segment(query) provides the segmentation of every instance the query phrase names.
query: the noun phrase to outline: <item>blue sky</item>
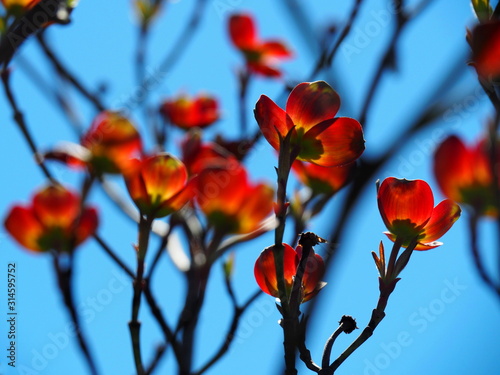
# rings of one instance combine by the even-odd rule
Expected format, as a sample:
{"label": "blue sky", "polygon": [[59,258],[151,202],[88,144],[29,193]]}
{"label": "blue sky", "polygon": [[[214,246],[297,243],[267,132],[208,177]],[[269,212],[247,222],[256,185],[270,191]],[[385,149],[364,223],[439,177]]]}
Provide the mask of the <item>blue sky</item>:
{"label": "blue sky", "polygon": [[[492,374],[499,371],[497,346],[500,327],[498,300],[484,288],[473,267],[468,249],[467,213],[442,240],[445,245],[434,250],[414,254],[390,300],[385,317],[372,338],[344,363],[337,373],[345,375],[378,375],[463,373]],[[151,103],[183,90],[192,94],[202,91],[216,94],[222,103],[223,119],[205,134],[210,137],[219,132],[230,137],[239,134],[236,73],[242,58],[231,46],[226,31],[227,16],[234,11],[244,10],[254,12],[262,37],[284,37],[295,51],[295,58],[283,66],[287,80],[302,82],[311,70],[318,48],[304,40],[281,1],[209,0],[199,31],[173,68],[150,94]],[[466,64],[465,30],[475,22],[468,1],[437,0],[405,30],[399,46],[398,70],[386,74],[377,92],[368,118],[369,126],[365,134],[367,158],[381,152],[391,137],[402,132],[426,104],[435,85],[461,59]],[[9,261],[18,264],[18,366],[15,370],[5,365],[7,322],[0,323],[0,372],[7,374],[86,374],[86,368],[68,326],[69,320],[57,290],[50,259],[21,249],[0,229],[0,266],[6,276]],[[136,25],[129,1],[113,2],[81,1],[68,27],[52,26],[48,33],[59,57],[89,87],[105,86],[105,101],[116,108],[137,91],[132,62],[136,45]],[[343,314],[354,315],[360,328],[367,324],[378,295],[377,275],[370,252],[376,250],[381,239],[389,247],[376,204],[375,186],[364,193],[339,246],[340,254],[327,280],[328,286],[320,293],[318,310],[306,340],[315,360],[320,361],[323,345]],[[133,364],[127,324],[130,317],[131,283],[92,240],[78,249],[75,279],[75,296],[83,324],[102,374],[133,374]],[[473,71],[465,67],[450,90],[450,109],[428,129],[409,139],[375,178],[391,176],[426,179],[434,189],[436,202],[443,199],[432,175],[432,151],[447,134],[456,133],[472,141],[478,137],[493,110],[477,86]],[[370,79],[394,27],[386,1],[365,0],[359,17],[335,60],[331,75],[319,75],[317,79],[325,79],[341,94],[341,115],[358,117]],[[276,374],[282,365],[282,338],[273,298],[263,295],[246,311],[230,353],[206,374]],[[27,122],[40,148],[46,150],[62,139],[76,141],[75,133],[59,110],[53,106],[50,90],[41,90],[27,74],[22,61],[28,62],[51,86],[58,83],[35,41],[30,39],[12,62],[12,84]],[[13,202],[24,202],[45,182],[11,116],[11,111],[2,95],[0,116],[3,181],[0,198],[2,216]],[[201,315],[195,368],[204,363],[217,347],[233,311],[224,290],[221,268],[216,264],[208,289],[207,303]],[[158,65],[182,29],[194,6],[193,0],[170,1],[152,29],[147,60],[150,73],[158,70]],[[99,206],[102,221],[99,231],[129,266],[134,267],[135,225],[118,212],[98,188],[93,191],[89,200]],[[179,312],[185,287],[183,278],[166,257],[162,258],[153,286],[170,323]],[[238,301],[243,301],[257,289],[253,276],[253,264],[260,251],[274,241],[271,233],[237,248],[234,282]],[[341,24],[350,10],[350,2],[299,1],[314,32],[332,20]],[[268,143],[261,142],[250,156],[248,166],[254,180],[263,179],[273,184],[275,157]],[[253,130],[257,128],[250,112],[261,93],[277,100],[283,88],[280,82],[259,78],[252,82],[248,95],[248,118]],[[144,357],[149,360],[162,337],[145,304],[141,316],[143,323]],[[335,214],[344,196],[340,194],[326,206],[324,214],[311,221],[309,228],[324,238],[335,225]],[[485,220],[481,224],[481,242],[489,270],[496,271],[494,224]],[[67,98],[75,103],[81,122],[88,126],[94,115],[93,108],[70,89]],[[57,164],[50,167],[61,181],[76,188],[82,176]],[[168,353],[158,373],[173,373],[173,356]],[[338,355],[355,337],[340,337],[332,352]],[[132,115],[145,134],[141,111],[133,110]],[[301,365],[299,374],[308,373]],[[297,185],[292,179],[290,190]],[[419,1],[409,1],[411,7]]]}

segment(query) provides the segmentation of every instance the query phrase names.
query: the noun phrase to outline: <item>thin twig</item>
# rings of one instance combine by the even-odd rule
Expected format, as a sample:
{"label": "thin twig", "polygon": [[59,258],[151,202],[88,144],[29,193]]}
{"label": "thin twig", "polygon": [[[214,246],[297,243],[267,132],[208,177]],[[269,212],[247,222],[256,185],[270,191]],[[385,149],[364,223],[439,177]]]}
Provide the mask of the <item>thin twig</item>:
{"label": "thin twig", "polygon": [[325,49],[321,55],[313,71],[310,75],[309,80],[313,80],[316,75],[323,69],[331,65],[334,57],[344,40],[349,34],[356,19],[360,9],[361,5],[364,0],[356,0],[354,5],[349,16],[348,20],[337,39],[335,44],[330,52]]}
{"label": "thin twig", "polygon": [[259,290],[250,296],[250,297],[242,306],[234,305],[234,309],[233,318],[229,328],[222,345],[219,349],[209,361],[199,370],[193,373],[193,375],[200,375],[206,371],[210,368],[226,354],[229,349],[231,344],[235,337],[236,331],[238,329],[241,316],[243,315],[246,310],[257,298],[262,292]]}
{"label": "thin twig", "polygon": [[379,63],[368,90],[367,90],[361,111],[359,118],[359,121],[365,130],[367,126],[367,115],[371,105],[374,101],[376,91],[379,86],[383,75],[395,62],[396,56],[396,45],[401,35],[402,31],[410,18],[401,10],[396,15],[396,21],[397,19],[396,27],[392,35],[385,52]]}
{"label": "thin twig", "polygon": [[61,256],[66,256],[66,254],[63,255],[53,252],[53,262],[58,281],[59,286],[64,302],[72,321],[75,326],[75,330],[80,349],[88,365],[92,375],[97,375],[98,373],[94,360],[91,354],[82,331],[74,301],[72,291],[72,280],[73,258],[73,254],[67,254],[67,264],[61,266]]}
{"label": "thin twig", "polygon": [[101,111],[105,110],[105,106],[101,102],[98,97],[85,88],[81,82],[64,66],[59,58],[55,54],[48,44],[45,39],[45,33],[43,32],[38,34],[37,33],[37,37],[40,47],[41,45],[43,51],[56,70],[60,75],[63,78],[72,84],[76,89],[80,93],[93,104],[97,111]]}
{"label": "thin twig", "polygon": [[33,83],[46,99],[52,99],[58,109],[59,108],[69,121],[71,124],[73,129],[77,136],[81,135],[84,129],[82,122],[70,101],[68,96],[61,90],[51,84],[43,77],[41,73],[36,70],[32,62],[20,55],[16,57],[16,66],[19,66],[22,71],[26,74],[30,82]]}
{"label": "thin twig", "polygon": [[123,269],[125,273],[126,273],[132,278],[136,277],[135,276],[131,269],[121,260],[109,246],[102,238],[102,237],[97,234],[94,234],[93,237],[107,254]]}
{"label": "thin twig", "polygon": [[156,368],[166,352],[167,346],[163,344],[158,346],[156,350],[155,355],[151,363],[147,368],[146,371],[146,375],[150,375]]}
{"label": "thin twig", "polygon": [[13,116],[14,120],[18,126],[28,144],[30,149],[35,157],[36,160],[46,178],[50,180],[54,184],[58,184],[57,180],[53,176],[47,168],[39,155],[38,149],[25,122],[23,113],[20,110],[15,99],[11,89],[9,80],[10,76],[10,72],[7,70],[1,73],[3,85],[5,90],[6,95],[11,107],[13,112]]}
{"label": "thin twig", "polygon": [[[150,288],[150,280],[146,279],[144,281],[144,295],[148,304],[150,308],[151,312],[159,325],[164,336],[166,342],[172,347],[173,351],[178,363],[180,363],[182,356],[182,352],[179,344],[174,333],[167,322],[160,308],[157,303],[155,298]],[[152,371],[154,367],[152,363],[149,367],[149,371]]]}

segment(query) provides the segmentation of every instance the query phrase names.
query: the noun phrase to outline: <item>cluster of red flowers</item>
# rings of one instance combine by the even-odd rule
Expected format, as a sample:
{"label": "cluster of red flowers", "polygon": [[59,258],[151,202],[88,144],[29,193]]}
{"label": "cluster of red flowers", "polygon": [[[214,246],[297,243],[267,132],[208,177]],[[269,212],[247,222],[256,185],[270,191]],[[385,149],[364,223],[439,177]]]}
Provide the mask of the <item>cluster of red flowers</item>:
{"label": "cluster of red flowers", "polygon": [[[192,98],[184,94],[164,100],[159,107],[159,112],[167,122],[186,131],[181,158],[162,152],[146,154],[138,128],[126,117],[118,112],[104,111],[97,116],[78,144],[63,143],[44,155],[47,160],[59,160],[74,168],[87,170],[90,175],[98,177],[109,173],[122,175],[131,198],[142,216],[152,219],[164,217],[180,210],[186,205],[203,213],[208,225],[220,235],[260,232],[263,221],[273,212],[274,190],[264,183],[254,184],[249,179],[247,171],[236,155],[222,145],[202,140],[200,129],[215,123],[220,117],[219,103],[213,95],[201,94]],[[312,190],[312,195],[332,196],[350,181],[358,159],[365,149],[362,127],[354,118],[335,117],[340,107],[340,97],[325,81],[299,83],[290,93],[284,110],[263,94],[255,105],[255,117],[262,133],[271,146],[280,153],[291,152],[291,166],[300,181]],[[86,206],[78,194],[58,185],[50,185],[36,193],[31,206],[16,205],[7,216],[5,226],[15,239],[26,248],[40,252],[51,250],[69,252],[97,230],[97,210]],[[435,207],[431,189],[423,180],[410,181],[387,178],[378,189],[378,205],[390,239],[407,248],[413,241],[415,250],[427,250],[440,245],[437,241],[460,216],[460,208],[451,200],[445,200]],[[453,200],[470,204],[482,213],[495,213],[490,191],[492,179],[484,142],[470,151],[458,139],[452,137],[443,144],[436,154],[436,174],[443,191]],[[275,59],[291,57],[291,52],[282,41],[260,41],[253,18],[247,14],[236,14],[229,19],[229,32],[233,43],[243,54],[249,72],[276,78],[282,74],[275,65]],[[263,250],[255,265],[255,277],[262,290],[276,297],[280,295],[274,247]],[[309,254],[302,281],[302,302],[315,296],[323,285],[324,264],[322,258],[312,250]],[[286,294],[290,292],[302,254],[301,244],[294,249],[284,243],[283,263]],[[7,9],[15,4],[28,8],[35,2],[3,1]],[[478,69],[489,64],[478,57]],[[290,142],[288,148],[282,148],[285,138]]]}

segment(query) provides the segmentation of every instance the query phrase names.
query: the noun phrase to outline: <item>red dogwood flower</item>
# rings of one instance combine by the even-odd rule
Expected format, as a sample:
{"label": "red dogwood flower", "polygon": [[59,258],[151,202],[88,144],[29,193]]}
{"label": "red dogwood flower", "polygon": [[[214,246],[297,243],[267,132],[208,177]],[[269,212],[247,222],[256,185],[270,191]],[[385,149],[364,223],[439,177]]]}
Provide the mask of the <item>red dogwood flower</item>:
{"label": "red dogwood flower", "polygon": [[186,95],[181,95],[173,99],[166,100],[161,104],[160,113],[172,124],[186,130],[188,129],[197,127],[202,128],[209,126],[219,119],[220,115],[217,100],[213,97],[209,95],[199,95],[193,98],[191,98]]}
{"label": "red dogwood flower", "polygon": [[224,167],[230,164],[237,164],[238,162],[233,154],[223,147],[213,142],[202,142],[200,132],[191,132],[186,135],[181,144],[182,160],[191,176],[201,173],[206,168]]}
{"label": "red dogwood flower", "polygon": [[[273,245],[262,251],[255,264],[254,269],[254,275],[257,283],[263,292],[275,297],[279,297],[278,287],[273,249]],[[311,250],[308,257],[304,274],[302,280],[302,302],[306,302],[315,296],[324,287],[325,283],[320,280],[324,276],[325,268],[322,257]],[[290,245],[283,243],[284,249],[284,275],[286,291],[286,296],[290,295],[294,279],[302,252],[302,246],[300,245],[294,250]]]}
{"label": "red dogwood flower", "polygon": [[[468,148],[457,136],[450,136],[437,148],[434,158],[434,173],[439,186],[443,192],[445,196],[457,202],[467,204],[474,208],[478,214],[493,216],[498,215],[498,210],[495,203],[495,190],[487,139],[483,139]],[[500,151],[497,156],[497,162],[500,166]]]}
{"label": "red dogwood flower", "polygon": [[258,36],[256,25],[251,15],[247,14],[233,14],[229,20],[229,31],[232,42],[236,48],[242,52],[245,57],[248,69],[255,73],[271,77],[277,77],[281,76],[280,70],[274,66],[277,60],[291,57],[292,53],[283,42],[275,40],[261,41]]}
{"label": "red dogwood flower", "polygon": [[296,86],[290,94],[286,104],[286,112],[277,106],[268,96],[262,95],[256,104],[255,117],[263,134],[272,147],[279,151],[280,144],[279,139],[284,137],[292,130],[291,140],[292,146],[299,149],[297,159],[328,167],[344,165],[352,162],[358,158],[364,150],[364,143],[362,127],[357,120],[345,117],[334,117],[340,108],[340,97],[324,80],[310,83],[302,83]]}
{"label": "red dogwood flower", "polygon": [[34,196],[30,206],[16,205],[12,207],[5,220],[4,224],[7,231],[17,242],[27,249],[37,252],[44,252],[50,250],[61,252],[70,252],[94,233],[98,225],[98,216],[95,208],[86,206],[82,209],[79,195],[59,185],[50,185],[37,192]]}
{"label": "red dogwood flower", "polygon": [[447,199],[441,202],[435,207],[432,190],[424,180],[409,180],[390,177],[384,180],[379,187],[377,197],[379,210],[385,225],[389,231],[385,233],[392,242],[397,239],[402,242],[402,247],[406,247],[417,237],[417,244],[414,250],[427,250],[443,245],[436,241],[448,231],[461,214],[461,209],[454,201]]}
{"label": "red dogwood flower", "polygon": [[245,168],[235,161],[226,165],[215,168],[208,168],[202,171],[198,177],[196,196],[196,201],[210,223],[221,232],[243,234],[253,232],[261,227],[262,222],[272,213],[274,193],[273,189],[264,183],[256,184],[250,183]]}
{"label": "red dogwood flower", "polygon": [[53,159],[61,161],[72,167],[79,168],[87,167],[95,173],[99,174],[108,173],[125,173],[132,167],[132,159],[140,157],[142,153],[142,144],[140,135],[136,128],[129,119],[116,112],[104,111],[97,115],[91,125],[90,129],[82,137],[80,144],[68,143],[60,144],[53,150],[43,155],[47,159]]}
{"label": "red dogwood flower", "polygon": [[187,171],[184,165],[180,160],[169,154],[165,153],[161,153],[138,160],[134,161],[135,166],[130,173],[125,175],[125,181],[130,195],[142,214],[157,218],[166,216],[181,209],[194,195],[194,180],[188,181],[188,176]]}

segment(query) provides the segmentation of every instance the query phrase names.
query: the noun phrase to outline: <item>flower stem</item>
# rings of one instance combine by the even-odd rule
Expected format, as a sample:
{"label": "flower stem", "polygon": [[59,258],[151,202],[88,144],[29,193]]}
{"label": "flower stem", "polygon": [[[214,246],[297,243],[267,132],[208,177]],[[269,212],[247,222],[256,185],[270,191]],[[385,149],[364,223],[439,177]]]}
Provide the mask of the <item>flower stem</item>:
{"label": "flower stem", "polygon": [[[86,341],[83,334],[78,317],[78,314],[74,302],[72,291],[72,276],[73,254],[66,254],[54,253],[54,266],[56,273],[60,290],[66,307],[70,315],[72,321],[75,327],[75,331],[77,335],[77,339],[82,353],[88,365],[92,375],[97,375],[98,373],[95,363],[92,357]],[[62,265],[61,258],[67,255],[68,259],[65,259],[68,264]]]}
{"label": "flower stem", "polygon": [[284,138],[280,136],[280,148],[277,172],[277,182],[278,186],[277,193],[276,217],[278,221],[278,225],[275,230],[275,244],[273,248],[273,252],[279,297],[281,304],[281,310],[283,317],[281,324],[284,334],[284,344],[285,357],[286,375],[293,375],[297,374],[295,367],[297,335],[297,316],[290,309],[284,277],[284,255],[283,238],[284,234],[287,210],[286,193],[287,184],[292,164],[297,155],[297,150],[292,150],[291,141],[292,129]]}
{"label": "flower stem", "polygon": [[141,216],[139,223],[139,230],[137,252],[137,269],[135,278],[133,284],[132,316],[129,326],[137,375],[144,375],[145,373],[142,361],[140,342],[140,330],[141,324],[138,319],[140,308],[141,300],[144,284],[144,261],[148,246],[152,223],[152,219]]}

